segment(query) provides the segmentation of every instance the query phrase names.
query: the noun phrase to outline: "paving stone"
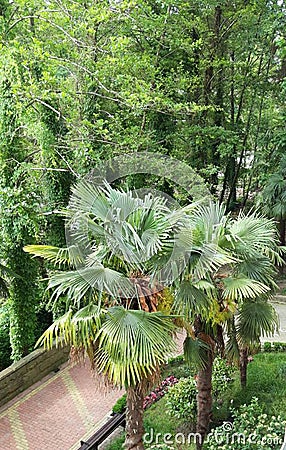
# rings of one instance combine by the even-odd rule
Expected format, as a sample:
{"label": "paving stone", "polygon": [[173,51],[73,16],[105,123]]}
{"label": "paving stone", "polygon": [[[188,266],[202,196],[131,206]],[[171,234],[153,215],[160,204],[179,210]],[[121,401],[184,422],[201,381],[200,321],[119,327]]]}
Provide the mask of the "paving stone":
{"label": "paving stone", "polygon": [[[80,441],[88,439],[103,422],[105,417],[111,410],[117,399],[124,393],[120,390],[104,389],[99,385],[96,376],[92,376],[88,363],[84,365],[75,365],[65,364],[57,373],[46,376],[43,380],[19,395],[2,408],[0,414],[0,450],[77,450],[80,445]],[[184,335],[179,334],[178,339],[178,353],[181,353]]]}

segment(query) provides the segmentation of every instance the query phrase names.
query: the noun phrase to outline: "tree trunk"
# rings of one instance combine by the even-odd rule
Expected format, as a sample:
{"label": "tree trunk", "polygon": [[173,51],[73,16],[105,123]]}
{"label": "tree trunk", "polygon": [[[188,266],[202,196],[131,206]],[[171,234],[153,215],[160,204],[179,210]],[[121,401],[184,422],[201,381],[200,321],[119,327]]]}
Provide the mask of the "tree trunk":
{"label": "tree trunk", "polygon": [[212,378],[213,356],[213,352],[210,350],[208,353],[208,360],[207,364],[205,368],[199,371],[197,384],[198,392],[198,404],[197,427],[196,431],[201,437],[200,442],[196,443],[197,450],[202,449],[203,442],[208,431],[209,425],[212,409]]}
{"label": "tree trunk", "polygon": [[217,328],[217,335],[216,340],[219,354],[221,358],[224,358],[225,356],[225,345],[223,333],[223,329],[221,325],[218,325]]}
{"label": "tree trunk", "polygon": [[246,387],[247,381],[247,374],[248,356],[248,351],[247,347],[243,347],[240,351],[240,359],[239,363],[240,369],[240,378],[241,386],[242,388]]}
{"label": "tree trunk", "polygon": [[134,387],[127,387],[127,401],[126,424],[126,429],[125,448],[128,450],[144,450],[143,441],[144,430],[143,423],[143,408],[144,392],[140,383]]}
{"label": "tree trunk", "polygon": [[282,218],[281,220],[280,218],[279,225],[280,242],[281,247],[282,246],[285,246],[285,239],[286,223],[286,219]]}

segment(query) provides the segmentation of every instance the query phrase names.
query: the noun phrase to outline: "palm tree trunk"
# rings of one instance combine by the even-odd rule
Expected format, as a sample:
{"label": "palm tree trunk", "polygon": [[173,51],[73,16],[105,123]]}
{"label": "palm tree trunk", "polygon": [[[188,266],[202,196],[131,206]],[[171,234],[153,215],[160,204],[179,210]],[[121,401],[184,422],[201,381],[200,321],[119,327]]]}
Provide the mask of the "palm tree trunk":
{"label": "palm tree trunk", "polygon": [[217,334],[216,338],[218,350],[220,357],[223,358],[225,357],[225,346],[223,333],[223,329],[221,325],[218,325],[217,328]]}
{"label": "palm tree trunk", "polygon": [[127,401],[126,424],[126,429],[125,448],[128,450],[144,450],[143,441],[144,430],[143,423],[143,408],[144,392],[141,384],[138,384],[134,387],[127,387]]}
{"label": "palm tree trunk", "polygon": [[280,245],[283,246],[285,246],[285,240],[286,224],[286,219],[282,218],[281,220],[280,218],[279,227],[280,241]]}
{"label": "palm tree trunk", "polygon": [[198,374],[197,386],[198,390],[198,404],[197,427],[196,432],[200,434],[201,439],[196,445],[198,450],[202,449],[203,442],[208,431],[209,425],[212,409],[212,380],[213,356],[213,352],[210,350],[208,353],[208,360],[205,368],[200,370]]}
{"label": "palm tree trunk", "polygon": [[246,387],[247,381],[247,374],[248,356],[248,351],[247,347],[243,347],[240,351],[240,358],[239,362],[240,370],[240,378],[241,386],[242,388]]}

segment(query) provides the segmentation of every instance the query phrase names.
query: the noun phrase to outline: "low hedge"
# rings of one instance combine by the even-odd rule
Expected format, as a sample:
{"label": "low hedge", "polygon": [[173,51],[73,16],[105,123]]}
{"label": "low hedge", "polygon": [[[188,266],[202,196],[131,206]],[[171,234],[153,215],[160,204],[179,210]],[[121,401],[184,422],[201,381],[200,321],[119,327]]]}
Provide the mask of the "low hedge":
{"label": "low hedge", "polygon": [[273,352],[286,352],[286,343],[280,342],[265,342],[263,345],[263,351],[268,353]]}

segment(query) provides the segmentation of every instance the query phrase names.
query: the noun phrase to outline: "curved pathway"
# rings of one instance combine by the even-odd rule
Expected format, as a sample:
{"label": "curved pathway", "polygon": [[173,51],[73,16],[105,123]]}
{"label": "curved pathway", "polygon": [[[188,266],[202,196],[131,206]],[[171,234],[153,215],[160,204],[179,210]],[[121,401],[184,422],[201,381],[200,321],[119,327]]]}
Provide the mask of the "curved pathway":
{"label": "curved pathway", "polygon": [[[96,375],[92,374],[89,368],[89,362],[85,365],[71,365],[67,363],[56,373],[51,374],[24,392],[0,409],[0,450],[77,450],[80,446],[80,440],[85,440],[89,437],[102,425],[117,399],[124,393],[119,390],[108,390],[100,387],[96,381]],[[184,335],[178,335],[178,354],[182,353]]]}
{"label": "curved pathway", "polygon": [[47,377],[29,390],[21,394],[8,404],[4,406],[5,409],[0,412],[0,450],[78,450],[80,440],[88,437],[101,425],[101,421],[112,408],[117,399],[124,392],[117,390],[106,392],[98,387],[95,379],[87,366],[73,365],[66,365],[57,373]]}

